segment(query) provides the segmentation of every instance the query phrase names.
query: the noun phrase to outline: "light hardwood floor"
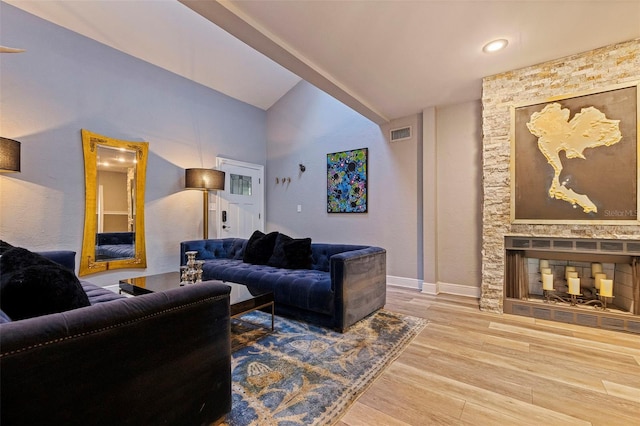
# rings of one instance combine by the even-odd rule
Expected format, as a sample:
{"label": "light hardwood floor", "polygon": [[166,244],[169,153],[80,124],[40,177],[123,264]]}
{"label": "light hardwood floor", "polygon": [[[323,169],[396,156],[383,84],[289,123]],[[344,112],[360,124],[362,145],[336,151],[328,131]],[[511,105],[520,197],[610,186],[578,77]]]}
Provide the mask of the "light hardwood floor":
{"label": "light hardwood floor", "polygon": [[393,287],[388,289],[386,309],[428,319],[428,325],[356,402],[336,425],[341,426],[382,425],[422,425],[441,424],[464,425],[640,425],[640,336],[517,316],[486,313],[479,310],[477,300],[463,297],[423,295],[417,291]]}

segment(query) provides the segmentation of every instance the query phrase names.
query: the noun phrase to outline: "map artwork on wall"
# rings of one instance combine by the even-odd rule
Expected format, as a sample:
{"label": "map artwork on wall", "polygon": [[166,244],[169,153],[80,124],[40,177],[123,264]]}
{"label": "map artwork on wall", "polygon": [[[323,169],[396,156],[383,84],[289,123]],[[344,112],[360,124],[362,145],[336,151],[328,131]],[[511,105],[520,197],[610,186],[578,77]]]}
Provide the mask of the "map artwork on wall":
{"label": "map artwork on wall", "polygon": [[363,213],[367,212],[367,164],[368,148],[352,150],[327,154],[327,213]]}
{"label": "map artwork on wall", "polygon": [[516,223],[568,223],[637,224],[639,196],[638,187],[638,167],[639,163],[638,138],[639,115],[638,110],[638,83],[632,85],[620,86],[601,92],[554,98],[553,101],[512,107],[511,120],[511,222]]}

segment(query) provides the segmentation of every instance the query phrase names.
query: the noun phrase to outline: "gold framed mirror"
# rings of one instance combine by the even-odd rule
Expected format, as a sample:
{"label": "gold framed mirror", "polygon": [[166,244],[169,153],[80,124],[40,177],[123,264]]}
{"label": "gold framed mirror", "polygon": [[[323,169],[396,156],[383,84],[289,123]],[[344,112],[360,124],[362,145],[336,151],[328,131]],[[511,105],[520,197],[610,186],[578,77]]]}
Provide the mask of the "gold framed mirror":
{"label": "gold framed mirror", "polygon": [[82,129],[82,139],[85,169],[85,217],[83,243],[79,272],[81,276],[113,269],[132,268],[147,268],[144,223],[144,199],[148,143],[127,141],[110,138]]}

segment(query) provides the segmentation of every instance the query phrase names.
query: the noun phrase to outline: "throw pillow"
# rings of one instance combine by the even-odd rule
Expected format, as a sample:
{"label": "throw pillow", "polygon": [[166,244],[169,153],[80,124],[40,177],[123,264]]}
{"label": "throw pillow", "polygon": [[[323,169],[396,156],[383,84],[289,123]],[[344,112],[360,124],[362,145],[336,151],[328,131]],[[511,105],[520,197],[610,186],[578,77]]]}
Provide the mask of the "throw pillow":
{"label": "throw pillow", "polygon": [[66,311],[91,305],[89,300],[74,272],[42,256],[19,247],[15,247],[6,251],[0,258],[0,269],[2,273],[0,279],[0,307],[12,320],[17,320]]}
{"label": "throw pillow", "polygon": [[277,236],[274,247],[273,252],[267,263],[270,266],[281,268],[286,268],[287,261],[286,256],[284,249],[284,244],[287,242],[292,240],[292,238],[284,234],[281,233]]}
{"label": "throw pillow", "polygon": [[304,238],[302,239],[294,239],[284,244],[284,248],[287,260],[287,269],[311,269],[312,261],[311,238]]}
{"label": "throw pillow", "polygon": [[311,252],[311,238],[294,239],[284,234],[279,234],[274,247],[273,253],[268,262],[268,265],[281,268],[292,269],[310,269],[312,261]]}
{"label": "throw pillow", "polygon": [[0,256],[5,252],[12,248],[14,247],[10,244],[4,241],[0,240]]}
{"label": "throw pillow", "polygon": [[243,256],[243,262],[254,264],[266,264],[271,256],[272,255],[278,232],[272,232],[266,235],[256,229],[248,241]]}

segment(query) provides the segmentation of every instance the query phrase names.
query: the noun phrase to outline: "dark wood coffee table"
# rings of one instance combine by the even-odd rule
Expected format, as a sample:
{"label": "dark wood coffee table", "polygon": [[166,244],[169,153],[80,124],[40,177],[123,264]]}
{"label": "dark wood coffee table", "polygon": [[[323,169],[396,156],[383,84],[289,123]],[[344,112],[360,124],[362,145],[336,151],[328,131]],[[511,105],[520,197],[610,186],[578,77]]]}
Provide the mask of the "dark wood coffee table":
{"label": "dark wood coffee table", "polygon": [[[230,311],[231,317],[237,317],[252,311],[270,307],[271,309],[271,330],[274,331],[274,297],[272,292],[268,291],[259,290],[255,288],[241,284],[229,282],[216,281],[231,287],[230,298]],[[177,288],[184,285],[180,284],[180,272],[169,272],[158,274],[138,277],[120,280],[119,285],[120,291],[135,296]],[[199,285],[197,283],[185,285]]]}

